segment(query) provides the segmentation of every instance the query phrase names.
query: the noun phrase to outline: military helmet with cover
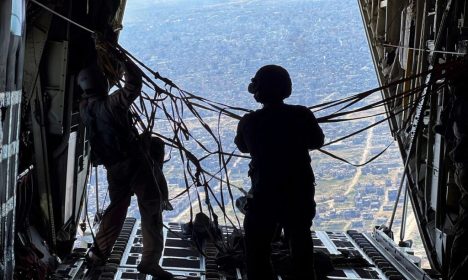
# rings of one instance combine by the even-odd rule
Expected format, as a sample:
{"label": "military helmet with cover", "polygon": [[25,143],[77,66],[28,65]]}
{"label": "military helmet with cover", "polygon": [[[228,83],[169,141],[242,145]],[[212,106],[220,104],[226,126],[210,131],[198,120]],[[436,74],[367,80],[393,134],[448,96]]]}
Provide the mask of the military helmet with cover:
{"label": "military helmet with cover", "polygon": [[248,87],[248,91],[253,94],[256,100],[261,103],[272,103],[279,102],[285,99],[291,95],[292,89],[292,84],[291,79],[287,70],[280,66],[276,65],[265,65],[258,70],[255,75]]}
{"label": "military helmet with cover", "polygon": [[81,70],[78,75],[77,80],[78,85],[80,86],[84,93],[81,97],[86,98],[97,95],[107,95],[109,88],[109,84],[107,79],[101,69],[95,64],[93,64]]}

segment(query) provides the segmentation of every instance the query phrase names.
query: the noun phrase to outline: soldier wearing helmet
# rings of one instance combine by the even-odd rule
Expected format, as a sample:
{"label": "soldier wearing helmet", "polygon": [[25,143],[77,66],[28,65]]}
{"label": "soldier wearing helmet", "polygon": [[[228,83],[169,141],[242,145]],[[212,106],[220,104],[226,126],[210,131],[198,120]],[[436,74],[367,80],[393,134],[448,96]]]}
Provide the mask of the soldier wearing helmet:
{"label": "soldier wearing helmet", "polygon": [[259,68],[247,90],[254,95],[255,100],[264,105],[261,109],[243,116],[238,125],[235,143],[241,152],[250,153],[252,159],[249,172],[252,183],[252,197],[248,202],[244,224],[248,280],[267,279],[275,279],[270,257],[272,239],[276,228],[280,223],[289,239],[292,262],[292,273],[295,279],[316,279],[313,264],[313,246],[310,229],[315,213],[315,180],[311,165],[309,150],[321,148],[325,138],[313,113],[304,106],[284,104],[284,100],[292,94],[292,83],[288,72],[282,67],[275,65],[267,65]]}
{"label": "soldier wearing helmet", "polygon": [[158,264],[163,250],[162,215],[161,200],[167,199],[167,193],[158,189],[160,184],[167,188],[163,174],[156,175],[152,172],[161,172],[161,167],[154,168],[161,160],[152,161],[143,151],[137,130],[132,124],[130,112],[130,106],[140,94],[142,85],[142,73],[132,62],[128,61],[123,65],[125,86],[108,96],[109,87],[106,77],[96,64],[80,71],[77,81],[83,91],[82,100],[80,104],[80,115],[86,127],[89,140],[91,144],[92,160],[95,165],[103,164],[107,171],[108,188],[111,202],[103,216],[93,246],[88,253],[87,260],[92,265],[104,264],[108,258],[122,228],[133,193],[136,193],[140,212],[143,240],[142,259],[137,268],[141,273],[149,274],[160,279],[172,279],[172,274],[162,269]]}

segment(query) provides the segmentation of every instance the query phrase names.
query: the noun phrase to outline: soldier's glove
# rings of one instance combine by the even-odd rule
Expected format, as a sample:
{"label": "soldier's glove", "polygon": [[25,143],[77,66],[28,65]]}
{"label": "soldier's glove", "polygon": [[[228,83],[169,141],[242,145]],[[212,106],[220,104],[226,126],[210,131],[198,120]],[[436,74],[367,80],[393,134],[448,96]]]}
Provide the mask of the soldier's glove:
{"label": "soldier's glove", "polygon": [[130,60],[128,60],[120,64],[124,72],[125,86],[129,85],[137,87],[141,87],[142,83],[142,72],[134,62]]}

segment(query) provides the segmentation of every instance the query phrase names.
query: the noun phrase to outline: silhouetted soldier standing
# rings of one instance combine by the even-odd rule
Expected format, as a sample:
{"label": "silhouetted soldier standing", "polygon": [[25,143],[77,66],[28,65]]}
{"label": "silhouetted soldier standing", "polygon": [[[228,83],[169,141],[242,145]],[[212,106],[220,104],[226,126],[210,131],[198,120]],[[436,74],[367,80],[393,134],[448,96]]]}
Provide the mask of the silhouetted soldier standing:
{"label": "silhouetted soldier standing", "polygon": [[92,151],[93,163],[98,164],[103,164],[107,171],[108,188],[111,202],[104,214],[96,236],[95,244],[88,254],[88,260],[92,263],[105,263],[122,228],[133,192],[137,195],[138,202],[141,218],[143,240],[142,261],[137,267],[140,272],[158,277],[157,279],[172,279],[172,274],[163,270],[158,264],[163,248],[162,221],[161,192],[157,187],[157,180],[152,172],[160,170],[150,164],[151,159],[143,152],[136,128],[132,126],[129,109],[134,100],[141,94],[142,78],[140,70],[131,62],[126,62],[124,66],[125,86],[108,96],[108,82],[100,69],[95,65],[80,71],[78,78],[78,83],[84,92],[80,106],[80,115],[88,130]]}
{"label": "silhouetted soldier standing", "polygon": [[274,65],[268,65],[259,69],[248,88],[249,92],[253,94],[256,101],[263,104],[263,108],[243,116],[238,125],[235,142],[240,151],[250,153],[252,157],[249,173],[252,183],[253,198],[249,201],[244,222],[248,280],[254,280],[275,279],[270,259],[271,243],[277,225],[281,224],[289,238],[294,278],[300,280],[316,279],[313,264],[313,246],[310,228],[315,214],[315,180],[310,161],[309,150],[319,148],[323,145],[324,135],[312,112],[304,106],[283,104],[283,100],[291,95],[292,85],[288,72],[284,68]]}

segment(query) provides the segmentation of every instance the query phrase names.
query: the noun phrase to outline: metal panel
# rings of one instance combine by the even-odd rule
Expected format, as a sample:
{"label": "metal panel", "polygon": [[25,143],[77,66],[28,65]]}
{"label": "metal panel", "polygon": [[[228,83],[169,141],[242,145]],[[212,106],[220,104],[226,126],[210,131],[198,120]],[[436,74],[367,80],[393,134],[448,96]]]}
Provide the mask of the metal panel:
{"label": "metal panel", "polygon": [[45,64],[46,62],[48,73],[44,77],[43,85],[45,93],[48,98],[48,110],[47,114],[48,120],[48,132],[58,135],[64,134],[64,127],[63,120],[64,122],[65,92],[67,68],[68,42],[62,42],[48,41],[44,51]]}
{"label": "metal panel", "polygon": [[13,279],[14,260],[15,216],[16,190],[16,179],[18,171],[18,154],[20,121],[22,72],[23,52],[24,41],[22,36],[24,33],[24,1],[20,0],[10,1],[12,0],[0,1],[0,156],[0,266],[0,279]]}
{"label": "metal panel", "polygon": [[[119,268],[116,274],[114,279],[127,280],[137,279],[140,280],[149,280],[156,279],[151,276],[142,274],[137,271],[136,268]],[[175,276],[175,279],[186,280],[204,280],[207,278],[202,273],[195,271],[187,271],[167,270],[170,272]]]}
{"label": "metal panel", "polygon": [[[190,241],[181,239],[176,233],[182,234],[180,224],[171,224],[168,225],[172,232],[168,231],[164,228],[164,238],[165,248],[159,264],[165,269],[170,270],[179,270],[193,272],[203,272],[205,269],[205,261],[197,250],[193,248],[193,245]],[[135,268],[141,260],[141,254],[143,246],[142,242],[141,223],[138,221],[132,231],[128,243],[131,246],[127,246],[123,254],[120,264],[123,267]]]}
{"label": "metal panel", "polygon": [[[417,74],[431,69],[432,65],[445,61],[452,60],[453,56],[432,52],[433,51],[457,51],[455,43],[461,39],[459,19],[465,13],[455,7],[466,6],[466,1],[425,1],[421,0],[401,1],[386,1],[387,19],[386,27],[383,34],[379,29],[373,27],[378,22],[378,14],[374,9],[381,0],[359,0],[363,20],[374,62],[381,86],[392,81]],[[401,154],[408,167],[407,172],[409,193],[423,242],[433,269],[443,273],[442,262],[447,246],[440,250],[443,238],[439,238],[438,230],[447,225],[447,208],[445,204],[447,176],[447,162],[444,139],[433,131],[434,124],[440,123],[440,111],[443,106],[444,94],[443,90],[437,93],[440,99],[427,99],[423,108],[418,108],[419,112],[413,115],[421,115],[424,111],[424,118],[430,119],[420,123],[419,118],[410,115],[410,111],[406,110],[401,118],[391,116],[390,123],[392,131],[400,131],[394,135],[398,142]],[[427,77],[421,77],[401,84],[401,86],[384,90],[384,96],[390,97],[412,88],[420,86]],[[395,107],[387,106],[387,113],[400,110],[401,106],[416,101],[416,97],[408,97]],[[407,126],[406,118],[410,118]],[[414,128],[419,125],[419,129]]]}
{"label": "metal panel", "polygon": [[13,279],[14,257],[14,243],[15,231],[14,227],[16,195],[16,182],[18,162],[19,125],[20,121],[22,68],[23,56],[23,49],[24,41],[22,36],[24,33],[24,1],[20,0],[10,1],[12,0],[0,1],[0,122],[0,148],[1,152],[0,165],[0,240],[0,279]]}
{"label": "metal panel", "polygon": [[435,140],[433,146],[433,156],[431,164],[428,171],[433,171],[430,177],[431,179],[430,185],[431,189],[431,199],[430,204],[431,208],[435,210],[438,209],[439,202],[440,198],[439,196],[440,194],[439,185],[441,181],[440,174],[439,175],[441,161],[442,147],[442,136],[439,134],[435,134]]}
{"label": "metal panel", "polygon": [[21,104],[22,91],[20,90],[15,90],[17,91],[5,92],[0,92],[0,108],[3,107],[7,107],[19,104],[20,102]]}
{"label": "metal panel", "polygon": [[66,178],[65,193],[64,213],[63,218],[63,223],[65,223],[72,217],[74,209],[73,210],[74,204],[74,196],[75,162],[75,156],[77,137],[77,132],[72,132],[70,135],[68,145]]}
{"label": "metal panel", "polygon": [[85,194],[88,173],[90,161],[89,163],[89,151],[90,147],[87,141],[85,142],[80,142],[76,145],[82,145],[83,149],[82,154],[78,157],[77,162],[76,171],[77,175],[76,180],[76,185],[75,200],[74,204],[75,206],[74,213],[76,220],[77,224],[80,216],[80,210],[82,207],[82,201]]}

